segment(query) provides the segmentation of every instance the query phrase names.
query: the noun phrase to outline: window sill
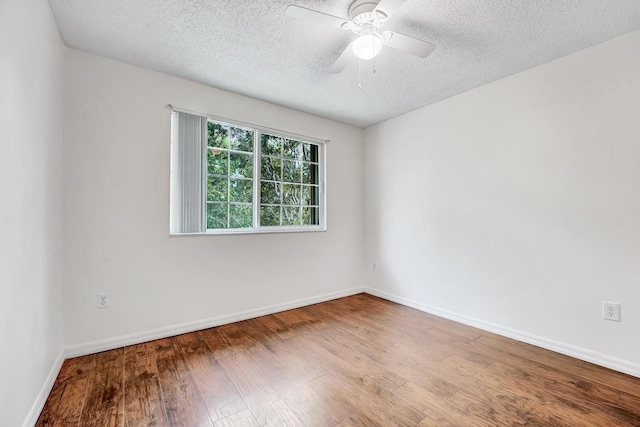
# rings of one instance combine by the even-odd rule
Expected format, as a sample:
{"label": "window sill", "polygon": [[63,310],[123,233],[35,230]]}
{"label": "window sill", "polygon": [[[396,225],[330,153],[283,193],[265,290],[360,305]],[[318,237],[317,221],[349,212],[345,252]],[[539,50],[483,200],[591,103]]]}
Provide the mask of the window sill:
{"label": "window sill", "polygon": [[258,229],[248,228],[227,229],[211,230],[207,230],[206,232],[196,233],[170,233],[169,237],[182,237],[205,236],[228,235],[264,234],[283,233],[297,233],[320,232],[326,231],[326,227],[316,226],[310,226],[308,227],[266,227]]}

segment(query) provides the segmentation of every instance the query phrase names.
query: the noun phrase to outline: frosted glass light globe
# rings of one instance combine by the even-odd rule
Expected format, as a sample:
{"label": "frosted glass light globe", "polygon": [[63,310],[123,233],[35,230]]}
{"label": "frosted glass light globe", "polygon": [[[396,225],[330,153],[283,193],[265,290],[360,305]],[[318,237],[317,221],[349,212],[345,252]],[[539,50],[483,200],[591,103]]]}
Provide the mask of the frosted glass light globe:
{"label": "frosted glass light globe", "polygon": [[352,49],[355,55],[359,58],[363,60],[368,60],[373,58],[380,53],[382,46],[382,41],[380,37],[374,34],[366,34],[357,38],[352,44]]}

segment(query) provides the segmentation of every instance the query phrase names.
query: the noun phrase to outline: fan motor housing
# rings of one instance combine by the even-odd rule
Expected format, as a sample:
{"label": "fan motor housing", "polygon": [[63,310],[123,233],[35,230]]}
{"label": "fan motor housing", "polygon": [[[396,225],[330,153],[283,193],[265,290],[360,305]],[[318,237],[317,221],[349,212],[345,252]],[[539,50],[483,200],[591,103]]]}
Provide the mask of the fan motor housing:
{"label": "fan motor housing", "polygon": [[365,13],[369,13],[374,11],[379,2],[375,0],[355,0],[349,7],[348,14],[349,12],[349,19],[353,21],[356,17],[360,15]]}

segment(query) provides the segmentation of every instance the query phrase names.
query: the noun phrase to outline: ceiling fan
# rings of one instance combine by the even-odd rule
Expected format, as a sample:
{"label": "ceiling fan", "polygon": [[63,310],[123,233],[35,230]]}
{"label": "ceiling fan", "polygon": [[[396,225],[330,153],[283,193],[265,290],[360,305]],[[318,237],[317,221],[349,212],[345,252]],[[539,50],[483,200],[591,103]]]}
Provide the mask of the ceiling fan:
{"label": "ceiling fan", "polygon": [[286,16],[311,20],[321,24],[327,24],[345,30],[351,30],[357,37],[344,50],[333,65],[328,70],[332,73],[340,73],[350,60],[352,53],[357,57],[363,60],[371,59],[379,54],[383,45],[424,58],[428,56],[435,48],[434,44],[407,36],[393,31],[382,31],[383,26],[387,20],[406,0],[355,0],[349,7],[348,14],[349,20],[296,5],[289,5],[286,10]]}

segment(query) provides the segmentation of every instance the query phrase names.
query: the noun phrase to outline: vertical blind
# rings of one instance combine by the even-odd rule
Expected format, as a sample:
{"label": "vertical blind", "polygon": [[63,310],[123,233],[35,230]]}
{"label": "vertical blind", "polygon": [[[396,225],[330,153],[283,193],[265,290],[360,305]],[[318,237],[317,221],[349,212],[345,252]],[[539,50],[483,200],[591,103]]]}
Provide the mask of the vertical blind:
{"label": "vertical blind", "polygon": [[200,233],[205,231],[204,173],[205,173],[204,163],[206,159],[207,131],[207,118],[182,112],[173,111],[173,117],[171,188],[171,202],[172,208],[171,228],[173,233]]}

